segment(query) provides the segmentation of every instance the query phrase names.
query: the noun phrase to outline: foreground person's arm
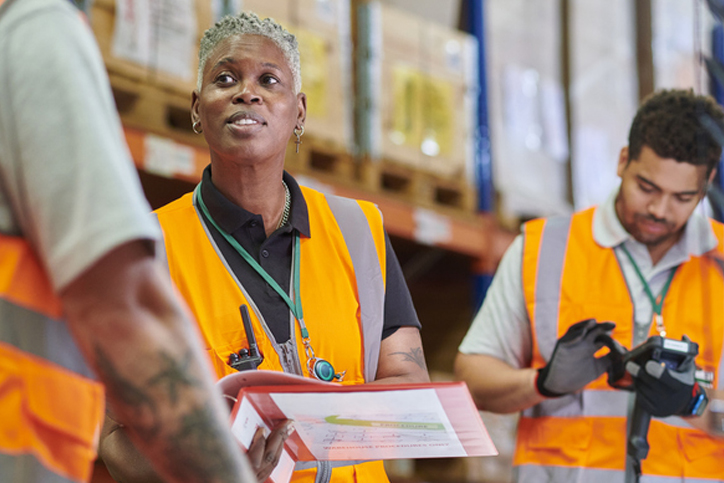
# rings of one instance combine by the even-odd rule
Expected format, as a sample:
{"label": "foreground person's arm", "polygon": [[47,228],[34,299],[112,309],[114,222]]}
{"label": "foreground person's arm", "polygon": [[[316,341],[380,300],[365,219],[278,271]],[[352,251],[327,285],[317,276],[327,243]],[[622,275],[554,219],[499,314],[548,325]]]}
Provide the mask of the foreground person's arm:
{"label": "foreground person's arm", "polygon": [[117,418],[126,428],[135,445],[149,458],[156,471],[167,481],[243,482],[247,483],[256,481],[247,461],[229,431],[225,407],[214,385],[211,370],[204,358],[197,334],[183,308],[177,300],[169,282],[143,242],[133,241],[120,246],[103,257],[64,288],[61,293],[69,325],[82,351],[106,387],[108,401]]}

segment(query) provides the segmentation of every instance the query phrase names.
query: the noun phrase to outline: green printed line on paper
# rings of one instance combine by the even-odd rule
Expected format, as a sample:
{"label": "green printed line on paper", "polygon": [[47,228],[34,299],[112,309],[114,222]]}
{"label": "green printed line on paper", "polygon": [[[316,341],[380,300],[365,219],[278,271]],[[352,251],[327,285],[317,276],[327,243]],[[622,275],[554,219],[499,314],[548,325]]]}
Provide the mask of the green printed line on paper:
{"label": "green printed line on paper", "polygon": [[339,418],[338,415],[333,415],[325,418],[326,422],[333,424],[353,426],[372,427],[379,427],[395,429],[433,430],[434,431],[444,431],[446,427],[441,423],[411,422],[383,421]]}

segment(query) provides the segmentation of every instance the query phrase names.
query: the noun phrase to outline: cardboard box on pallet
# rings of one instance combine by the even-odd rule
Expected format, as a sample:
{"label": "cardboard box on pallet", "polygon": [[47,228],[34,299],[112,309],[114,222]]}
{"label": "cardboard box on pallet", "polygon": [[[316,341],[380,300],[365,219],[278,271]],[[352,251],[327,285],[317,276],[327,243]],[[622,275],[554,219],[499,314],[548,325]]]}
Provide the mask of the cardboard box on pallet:
{"label": "cardboard box on pallet", "polygon": [[302,91],[307,95],[307,118],[305,124],[306,137],[342,152],[353,152],[353,115],[354,97],[352,83],[352,57],[350,4],[348,0],[290,0],[292,20],[290,29],[297,37],[299,45],[302,79]]}
{"label": "cardboard box on pallet", "polygon": [[357,88],[358,142],[363,152],[374,159],[386,158],[409,167],[419,167],[419,145],[422,131],[421,114],[422,77],[420,72],[421,54],[421,26],[417,18],[399,10],[374,2],[358,6]]}
{"label": "cardboard box on pallet", "polygon": [[91,25],[98,42],[109,73],[140,81],[173,92],[190,99],[190,94],[196,84],[198,43],[203,32],[211,23],[211,11],[210,0],[156,0],[145,2],[134,0],[96,0],[92,5],[89,16]]}
{"label": "cardboard box on pallet", "polygon": [[[200,40],[204,33],[212,24],[212,15],[211,0],[185,0],[181,2],[177,0],[160,0],[161,11],[160,16],[166,19],[158,24],[159,38],[164,38],[166,42],[158,42],[156,48],[156,59],[153,63],[154,82],[160,87],[188,99],[189,107],[191,102],[191,92],[196,89],[198,68],[198,54]],[[190,2],[189,10],[184,11],[177,8],[185,2]],[[164,64],[160,63],[163,58],[168,59]]]}
{"label": "cardboard box on pallet", "polygon": [[361,149],[375,159],[380,159],[418,169],[450,179],[460,179],[467,173],[467,165],[472,161],[474,141],[475,91],[477,87],[477,45],[474,37],[420,18],[377,2],[370,2],[359,7],[358,93],[358,135]]}
{"label": "cardboard box on pallet", "polygon": [[146,62],[139,58],[135,59],[130,59],[125,56],[119,56],[114,53],[113,40],[113,35],[115,28],[115,0],[98,0],[92,3],[88,16],[90,24],[96,38],[107,69],[110,73],[120,75],[127,78],[144,82],[148,82],[150,79],[151,72]]}
{"label": "cardboard box on pallet", "polygon": [[423,126],[421,168],[447,178],[461,178],[472,173],[471,166],[474,155],[476,118],[476,99],[478,88],[478,50],[477,40],[471,35],[430,22],[424,22],[422,41],[422,68],[427,80],[427,90],[423,95],[424,115]]}

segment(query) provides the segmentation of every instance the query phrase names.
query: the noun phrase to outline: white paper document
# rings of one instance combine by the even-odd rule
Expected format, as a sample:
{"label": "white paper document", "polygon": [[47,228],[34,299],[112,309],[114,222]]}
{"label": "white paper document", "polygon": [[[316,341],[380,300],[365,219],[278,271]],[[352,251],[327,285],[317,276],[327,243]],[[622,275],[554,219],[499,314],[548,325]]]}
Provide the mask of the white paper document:
{"label": "white paper document", "polygon": [[345,393],[305,393],[280,393],[271,395],[275,403],[289,419],[293,419],[296,432],[314,456],[320,460],[341,460],[352,459],[371,460],[397,458],[451,457],[466,454],[434,390],[430,389],[401,391]]}
{"label": "white paper document", "polygon": [[497,451],[472,400],[467,386],[461,382],[384,385],[339,385],[271,371],[245,371],[224,377],[218,384],[228,398],[235,401],[231,416],[233,432],[242,442],[249,441],[257,427],[273,427],[285,420],[292,420],[294,431],[284,443],[291,459],[297,462],[322,461],[345,461],[407,459],[497,455]]}

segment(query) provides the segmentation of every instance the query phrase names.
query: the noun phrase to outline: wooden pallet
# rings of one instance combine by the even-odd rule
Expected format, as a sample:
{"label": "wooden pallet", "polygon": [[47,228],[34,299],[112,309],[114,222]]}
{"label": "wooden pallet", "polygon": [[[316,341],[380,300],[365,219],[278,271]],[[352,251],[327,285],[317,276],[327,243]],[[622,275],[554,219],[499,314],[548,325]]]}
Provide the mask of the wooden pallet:
{"label": "wooden pallet", "polygon": [[358,179],[357,164],[353,155],[336,145],[305,134],[297,154],[294,138],[290,141],[285,158],[285,167],[292,172],[312,176],[318,178],[322,181],[331,182],[336,184],[355,185],[359,184]]}
{"label": "wooden pallet", "polygon": [[[359,158],[336,145],[305,134],[297,154],[293,136],[288,146],[285,159],[285,166],[290,172],[317,178],[320,182],[356,188],[393,197],[417,206],[459,215],[474,215],[477,210],[477,197],[475,188],[463,177],[453,179],[384,159]],[[124,125],[169,138],[177,142],[203,148],[207,146],[203,135],[193,134],[190,113],[191,100],[158,87],[120,76],[111,74],[111,84],[119,113]]]}
{"label": "wooden pallet", "polygon": [[190,113],[191,109],[191,92],[187,97],[161,88],[157,86],[111,73],[109,75],[112,89],[117,108],[124,125],[134,128],[140,129],[181,142],[197,146],[206,146],[204,136],[193,133]]}
{"label": "wooden pallet", "polygon": [[464,179],[447,179],[434,174],[406,166],[387,160],[374,160],[366,157],[360,161],[359,170],[359,178],[362,185],[369,190],[392,195],[410,202],[418,206],[470,214],[475,213],[477,209],[477,197],[475,188]]}

